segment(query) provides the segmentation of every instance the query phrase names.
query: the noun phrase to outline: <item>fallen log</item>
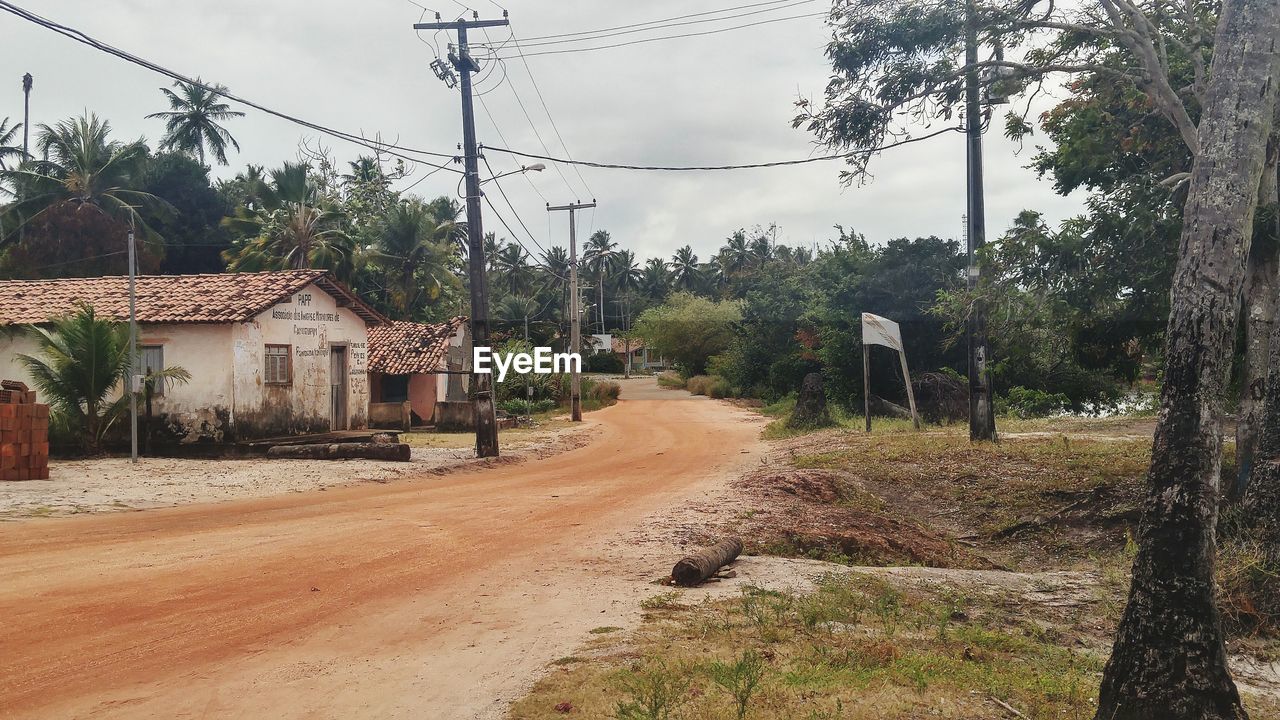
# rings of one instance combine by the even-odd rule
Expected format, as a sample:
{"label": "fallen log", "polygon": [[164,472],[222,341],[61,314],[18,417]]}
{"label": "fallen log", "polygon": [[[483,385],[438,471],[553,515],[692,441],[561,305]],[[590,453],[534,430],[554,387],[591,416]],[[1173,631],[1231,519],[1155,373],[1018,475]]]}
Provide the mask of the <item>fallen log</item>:
{"label": "fallen log", "polygon": [[273,446],[267,450],[267,457],[279,459],[307,459],[320,460],[363,459],[406,462],[410,460],[411,450],[409,445],[401,443],[367,442],[369,443],[340,443]]}
{"label": "fallen log", "polygon": [[732,562],[739,556],[743,549],[741,541],[736,538],[730,538],[685,557],[675,564],[671,576],[676,585],[688,587],[696,586],[716,574],[719,568]]}

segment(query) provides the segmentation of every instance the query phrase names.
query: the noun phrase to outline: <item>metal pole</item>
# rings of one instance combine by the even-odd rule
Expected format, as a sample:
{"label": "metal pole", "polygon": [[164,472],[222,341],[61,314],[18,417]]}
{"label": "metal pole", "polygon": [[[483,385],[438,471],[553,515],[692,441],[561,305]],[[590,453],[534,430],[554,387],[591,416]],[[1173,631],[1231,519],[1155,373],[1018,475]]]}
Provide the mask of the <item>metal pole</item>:
{"label": "metal pole", "polygon": [[[966,29],[966,74],[967,200],[968,210],[967,257],[968,261],[967,284],[971,294],[980,286],[980,267],[977,256],[985,244],[985,205],[983,192],[982,122],[978,68],[977,18],[974,0],[967,0]],[[990,350],[986,332],[985,309],[981,303],[975,303],[967,323],[970,432],[971,441],[997,439],[991,393]]]}
{"label": "metal pole", "polygon": [[862,350],[864,389],[864,407],[865,429],[867,433],[871,432],[870,398],[869,385],[869,345],[863,343]]}
{"label": "metal pole", "polygon": [[128,237],[128,253],[129,331],[129,366],[126,381],[126,390],[129,394],[130,404],[131,462],[138,463],[138,441],[137,378],[139,363],[137,355],[138,347],[138,338],[136,312],[136,258],[134,220],[131,215]]}
{"label": "metal pole", "polygon": [[25,73],[22,79],[22,85],[24,93],[24,112],[23,135],[23,144],[24,162],[29,156],[29,129],[30,125],[29,102],[29,98],[33,83],[33,76],[29,73]]}

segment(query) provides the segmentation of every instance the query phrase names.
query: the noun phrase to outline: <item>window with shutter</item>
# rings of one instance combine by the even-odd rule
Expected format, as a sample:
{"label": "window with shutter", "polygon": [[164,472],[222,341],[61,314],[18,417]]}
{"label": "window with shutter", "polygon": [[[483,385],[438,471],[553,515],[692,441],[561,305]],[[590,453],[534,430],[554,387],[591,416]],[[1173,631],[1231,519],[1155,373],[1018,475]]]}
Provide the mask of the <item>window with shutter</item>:
{"label": "window with shutter", "polygon": [[265,354],[264,382],[268,384],[286,385],[291,382],[291,345],[265,345]]}
{"label": "window with shutter", "polygon": [[[145,345],[140,348],[142,352],[141,365],[142,373],[147,376],[163,371],[165,367],[163,349],[163,345]],[[166,388],[163,379],[156,379],[152,387],[152,395],[156,397],[164,396]]]}

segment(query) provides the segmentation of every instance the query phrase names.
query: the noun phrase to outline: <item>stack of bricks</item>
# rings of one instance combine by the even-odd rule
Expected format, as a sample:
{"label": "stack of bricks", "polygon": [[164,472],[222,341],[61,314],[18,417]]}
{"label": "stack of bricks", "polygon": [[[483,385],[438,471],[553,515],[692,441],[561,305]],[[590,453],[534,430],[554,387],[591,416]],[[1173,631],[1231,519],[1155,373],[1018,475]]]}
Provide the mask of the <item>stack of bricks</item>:
{"label": "stack of bricks", "polygon": [[36,393],[20,382],[5,380],[0,382],[0,481],[49,479],[48,459],[49,455],[48,431],[49,425],[49,406],[36,403]]}

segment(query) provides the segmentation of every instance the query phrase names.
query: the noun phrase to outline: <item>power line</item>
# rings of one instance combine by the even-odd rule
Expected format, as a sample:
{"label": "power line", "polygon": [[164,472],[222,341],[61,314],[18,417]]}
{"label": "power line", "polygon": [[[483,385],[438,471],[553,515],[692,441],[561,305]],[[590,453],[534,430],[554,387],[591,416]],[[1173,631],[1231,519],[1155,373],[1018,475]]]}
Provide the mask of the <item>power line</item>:
{"label": "power line", "polygon": [[536,41],[567,37],[586,35],[651,25],[656,25],[691,18],[717,14],[783,3],[790,0],[770,0],[766,2],[760,2],[751,4],[696,13],[646,22],[618,26],[596,30],[556,34],[527,38],[526,41]]}
{"label": "power line", "polygon": [[[544,97],[533,74],[530,66],[513,31],[509,28],[512,41],[533,86],[546,115],[567,157],[572,161],[572,156],[566,145],[550,112]],[[575,166],[574,171],[579,180],[587,191],[587,195],[594,197],[594,192]]]}
{"label": "power line", "polygon": [[[523,58],[570,53],[586,52],[623,47],[666,40],[706,36],[758,26],[799,19],[810,18],[827,17],[829,13],[823,12],[776,18],[711,30],[641,39],[624,42],[585,48],[571,48],[555,50],[546,50],[519,55]],[[501,59],[510,59],[515,56],[508,55]]]}
{"label": "power line", "polygon": [[80,43],[180,82],[197,87],[273,116],[318,132],[406,160],[456,172],[462,172],[448,166],[405,155],[398,151],[422,155],[448,158],[456,161],[456,155],[416,149],[369,139],[329,127],[275,110],[231,93],[226,90],[189,77],[96,39],[79,30],[56,22],[35,14],[6,0],[0,0],[0,9]]}
{"label": "power line", "polygon": [[[482,97],[483,94],[477,94],[476,97],[480,102],[482,110],[504,144],[506,143],[505,137],[497,123],[495,118],[488,108]],[[539,196],[543,199],[544,203],[550,204],[546,197],[533,181],[527,172],[522,172],[521,174]],[[493,176],[492,169],[490,169]],[[488,164],[486,159],[486,165]]]}
{"label": "power line", "polygon": [[[518,245],[533,258],[534,256],[527,246],[524,245],[520,238],[497,210],[487,196],[482,196],[490,208],[492,213],[501,223]],[[567,279],[551,270],[549,266],[543,265],[539,265],[538,267],[547,273],[561,280],[568,281]]]}
{"label": "power line", "polygon": [[632,34],[648,32],[686,26],[725,21],[745,17],[775,12],[802,5],[810,4],[819,0],[785,0],[785,4],[777,4],[773,7],[720,17],[707,18],[662,24],[653,23],[652,26],[633,29],[620,30],[616,32],[596,31],[604,34],[578,33],[586,37],[558,39],[550,39],[540,42],[531,42],[527,39],[523,44],[524,48],[540,47],[598,40]]}
{"label": "power line", "polygon": [[536,239],[516,210],[498,181],[497,175],[489,163],[486,157],[480,155],[491,176],[489,180],[498,188],[499,192],[517,220],[544,256],[547,251]]}
{"label": "power line", "polygon": [[540,155],[491,146],[483,146],[481,151],[488,150],[505,153],[519,157],[606,169],[614,169],[644,171],[721,171],[789,166],[851,158],[859,155],[870,154],[925,140],[950,132],[963,132],[962,128],[948,127],[917,137],[909,138],[873,148],[862,149],[843,153],[799,159],[734,165],[702,166],[646,166],[572,160]]}
{"label": "power line", "polygon": [[[505,84],[509,87],[536,138],[544,151],[549,154],[551,152],[537,129],[536,125],[533,120],[514,85],[511,81],[508,74],[504,79]],[[576,193],[568,181],[561,168],[560,164],[553,162],[553,166],[560,177],[571,194]]]}

